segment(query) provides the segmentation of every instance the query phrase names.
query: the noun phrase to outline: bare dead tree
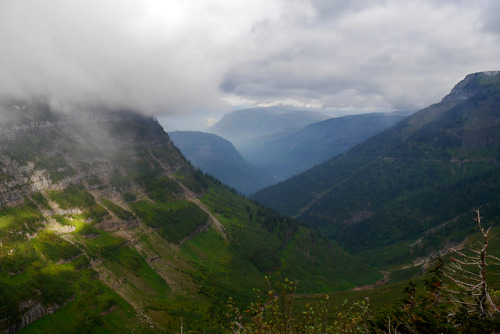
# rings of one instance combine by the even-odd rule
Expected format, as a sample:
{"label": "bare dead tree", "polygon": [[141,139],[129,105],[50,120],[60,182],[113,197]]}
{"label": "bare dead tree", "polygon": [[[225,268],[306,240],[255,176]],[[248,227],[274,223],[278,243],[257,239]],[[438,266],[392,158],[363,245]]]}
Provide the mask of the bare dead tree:
{"label": "bare dead tree", "polygon": [[453,248],[451,249],[457,256],[451,258],[451,263],[443,273],[452,283],[446,290],[450,293],[450,297],[453,302],[462,306],[469,312],[476,312],[481,317],[492,317],[498,314],[500,311],[489,296],[486,272],[487,265],[500,265],[500,259],[494,256],[487,254],[490,227],[486,231],[482,226],[480,213],[479,209],[475,210],[476,216],[475,220],[479,231],[482,235],[482,241],[480,241],[478,249],[472,249],[468,251],[459,251]]}

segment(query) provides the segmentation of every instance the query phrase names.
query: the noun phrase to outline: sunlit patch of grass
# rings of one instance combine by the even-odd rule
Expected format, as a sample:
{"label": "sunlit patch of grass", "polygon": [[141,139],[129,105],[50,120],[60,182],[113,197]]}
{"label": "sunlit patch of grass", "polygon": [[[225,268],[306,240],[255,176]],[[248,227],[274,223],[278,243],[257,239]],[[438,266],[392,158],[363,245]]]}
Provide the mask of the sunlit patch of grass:
{"label": "sunlit patch of grass", "polygon": [[43,217],[40,212],[36,209],[36,205],[32,202],[27,202],[27,204],[23,206],[19,207],[10,207],[4,208],[0,210],[0,238],[8,236],[11,240],[14,233],[21,234],[24,232],[34,230],[35,223],[43,219]]}

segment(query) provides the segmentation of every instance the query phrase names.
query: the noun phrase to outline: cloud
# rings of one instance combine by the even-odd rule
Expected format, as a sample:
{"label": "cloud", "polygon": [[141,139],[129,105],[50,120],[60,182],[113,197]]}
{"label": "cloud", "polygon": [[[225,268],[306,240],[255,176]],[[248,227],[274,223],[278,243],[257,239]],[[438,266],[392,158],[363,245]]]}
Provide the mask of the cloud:
{"label": "cloud", "polygon": [[498,20],[498,16],[500,12],[500,2],[496,1],[490,1],[485,5],[485,9],[482,13],[483,29],[484,27],[485,31],[496,35],[500,35],[500,20]]}
{"label": "cloud", "polygon": [[86,106],[90,104],[132,108],[158,113],[190,110],[200,106],[218,105],[220,94],[218,87],[227,68],[237,61],[246,60],[246,38],[255,24],[262,21],[271,21],[282,6],[281,1],[258,0],[249,2],[208,0],[204,1],[117,0],[101,1],[50,0],[44,1],[28,0],[0,1],[0,42],[3,47],[0,56],[0,92],[5,97],[24,98],[34,96],[48,97],[52,104],[67,106]]}
{"label": "cloud", "polygon": [[281,47],[265,60],[242,62],[236,65],[227,73],[221,88],[227,92],[252,98],[256,101],[273,99],[277,101],[290,96],[300,97],[310,104],[312,100],[327,107],[346,105],[369,108],[418,108],[436,102],[446,94],[455,83],[471,72],[498,68],[499,43],[482,28],[485,11],[489,13],[490,29],[495,29],[497,11],[487,11],[493,1],[468,2],[452,1],[338,1],[314,0],[312,4],[317,12],[313,21],[299,22],[289,22],[289,26],[269,28],[261,32],[263,49],[272,49],[276,43]]}
{"label": "cloud", "polygon": [[181,0],[86,0],[0,0],[0,67],[0,96],[18,98],[45,97],[54,105],[69,108],[90,108],[103,105],[116,108],[130,108],[158,114],[181,114],[200,109],[204,118],[214,117],[210,110],[228,111],[227,101],[243,101],[247,104],[272,104],[285,103],[336,108],[345,106],[363,109],[418,108],[437,101],[469,72],[498,69],[500,48],[497,1],[407,0],[334,1],[328,0]]}

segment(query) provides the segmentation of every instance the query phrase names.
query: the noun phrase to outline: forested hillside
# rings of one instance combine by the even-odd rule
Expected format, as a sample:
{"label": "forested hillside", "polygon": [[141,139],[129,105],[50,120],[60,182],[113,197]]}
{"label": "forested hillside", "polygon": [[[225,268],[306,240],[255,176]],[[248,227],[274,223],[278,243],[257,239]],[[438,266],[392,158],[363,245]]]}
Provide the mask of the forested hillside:
{"label": "forested hillside", "polygon": [[410,262],[448,249],[450,245],[459,244],[470,232],[470,215],[474,208],[479,208],[494,222],[499,222],[500,213],[500,75],[496,72],[470,74],[451,91],[441,102],[420,111],[389,129],[358,145],[346,153],[287,181],[259,192],[254,198],[284,213],[290,214],[307,223],[350,250],[362,256],[371,263],[383,267]]}

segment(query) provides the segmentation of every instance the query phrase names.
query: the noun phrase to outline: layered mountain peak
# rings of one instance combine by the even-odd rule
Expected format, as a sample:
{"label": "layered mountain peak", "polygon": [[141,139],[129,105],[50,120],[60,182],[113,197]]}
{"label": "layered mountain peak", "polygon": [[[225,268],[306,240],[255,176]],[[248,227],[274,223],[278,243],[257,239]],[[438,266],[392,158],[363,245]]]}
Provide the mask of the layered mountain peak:
{"label": "layered mountain peak", "polygon": [[474,73],[468,75],[454,87],[448,95],[443,98],[442,102],[461,101],[468,99],[473,96],[478,92],[488,86],[500,86],[500,71],[487,71]]}

